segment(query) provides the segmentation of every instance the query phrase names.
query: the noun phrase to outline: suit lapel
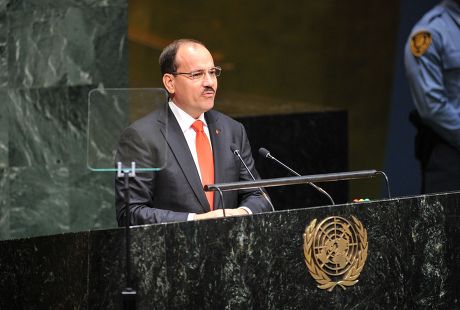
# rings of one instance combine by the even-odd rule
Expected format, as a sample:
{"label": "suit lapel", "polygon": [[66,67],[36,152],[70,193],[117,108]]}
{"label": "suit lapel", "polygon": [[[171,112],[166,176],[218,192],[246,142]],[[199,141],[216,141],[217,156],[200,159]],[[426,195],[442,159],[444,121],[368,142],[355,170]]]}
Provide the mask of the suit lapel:
{"label": "suit lapel", "polygon": [[206,212],[210,211],[210,207],[203,190],[202,184],[189,148],[182,131],[173,113],[168,106],[168,115],[167,134],[162,127],[162,132],[165,137],[174,157],[178,163],[201,205],[204,211]]}
{"label": "suit lapel", "polygon": [[[206,121],[208,125],[212,147],[213,152],[214,166],[214,177],[215,183],[220,183],[224,181],[223,170],[224,172],[223,160],[225,152],[228,151],[225,147],[226,145],[222,133],[222,129],[218,121],[218,115],[213,111],[211,110],[205,113]],[[214,199],[214,205],[216,209],[221,207],[221,200],[219,192],[215,192]]]}

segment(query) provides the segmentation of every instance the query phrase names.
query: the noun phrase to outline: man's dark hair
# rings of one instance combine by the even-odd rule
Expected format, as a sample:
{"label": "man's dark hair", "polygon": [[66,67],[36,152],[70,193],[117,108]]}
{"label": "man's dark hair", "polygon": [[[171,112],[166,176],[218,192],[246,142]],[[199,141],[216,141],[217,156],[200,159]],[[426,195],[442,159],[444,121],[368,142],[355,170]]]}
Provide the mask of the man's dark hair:
{"label": "man's dark hair", "polygon": [[189,43],[193,43],[198,44],[204,46],[204,44],[197,40],[193,39],[180,39],[174,41],[164,48],[159,58],[159,61],[161,73],[163,76],[166,72],[171,74],[177,71],[177,65],[175,60],[177,51],[182,44]]}

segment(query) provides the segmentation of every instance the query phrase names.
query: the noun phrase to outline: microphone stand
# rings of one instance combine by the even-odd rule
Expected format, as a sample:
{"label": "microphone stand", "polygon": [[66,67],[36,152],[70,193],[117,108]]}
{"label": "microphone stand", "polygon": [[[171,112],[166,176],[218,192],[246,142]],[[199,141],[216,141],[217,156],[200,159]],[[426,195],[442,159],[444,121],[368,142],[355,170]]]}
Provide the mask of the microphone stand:
{"label": "microphone stand", "polygon": [[[244,166],[246,170],[254,181],[256,181],[256,179],[255,178],[241,156],[238,149],[234,149],[233,152],[239,159],[240,161]],[[275,211],[274,205],[272,203],[266,192],[265,192],[260,188],[258,188],[262,195],[264,197],[271,207],[272,211]],[[219,190],[220,192],[220,189]]]}
{"label": "microphone stand", "polygon": [[387,192],[387,198],[391,198],[391,195],[389,181],[387,175],[382,171],[377,171],[377,173],[383,176],[385,180]]}
{"label": "microphone stand", "polygon": [[375,170],[362,170],[360,171],[321,174],[317,175],[289,177],[251,181],[232,182],[226,183],[207,185],[204,186],[205,191],[217,191],[217,189],[224,191],[228,191],[264,187],[273,187],[289,185],[302,184],[313,182],[326,182],[357,179],[368,178],[373,178],[382,172]]}
{"label": "microphone stand", "polygon": [[121,293],[122,297],[123,309],[126,310],[136,310],[136,297],[137,293],[132,287],[131,260],[131,239],[130,230],[129,207],[130,203],[129,186],[129,177],[135,177],[135,162],[132,162],[131,170],[127,169],[123,170],[122,167],[122,163],[118,161],[117,177],[119,178],[123,177],[124,181],[124,186],[123,190],[125,202],[125,233],[126,275],[126,286]]}
{"label": "microphone stand", "polygon": [[226,217],[225,209],[224,200],[223,193],[221,189],[217,187],[216,186],[216,191],[218,191],[220,195],[221,199],[222,210],[223,212],[223,217]]}

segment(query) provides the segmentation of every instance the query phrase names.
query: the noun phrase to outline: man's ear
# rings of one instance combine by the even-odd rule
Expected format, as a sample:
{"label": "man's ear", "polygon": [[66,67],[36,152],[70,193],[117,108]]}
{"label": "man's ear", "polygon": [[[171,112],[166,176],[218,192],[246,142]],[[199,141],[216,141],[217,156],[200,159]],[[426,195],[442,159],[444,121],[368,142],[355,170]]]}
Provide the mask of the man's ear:
{"label": "man's ear", "polygon": [[163,75],[163,83],[165,87],[168,92],[168,93],[173,94],[175,93],[175,81],[173,75],[167,73]]}

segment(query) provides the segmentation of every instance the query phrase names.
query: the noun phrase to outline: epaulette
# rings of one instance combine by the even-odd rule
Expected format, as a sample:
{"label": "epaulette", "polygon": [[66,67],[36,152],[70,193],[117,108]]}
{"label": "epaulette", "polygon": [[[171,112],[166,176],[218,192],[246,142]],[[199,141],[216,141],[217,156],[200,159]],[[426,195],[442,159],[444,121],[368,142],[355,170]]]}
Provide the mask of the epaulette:
{"label": "epaulette", "polygon": [[436,20],[441,17],[446,12],[446,8],[442,5],[438,5],[434,7],[434,8],[427,12],[414,28],[412,33],[410,37],[410,45],[411,51],[414,56],[419,57],[423,55],[427,51],[430,46],[432,42],[432,31],[436,29],[436,26],[431,24]]}
{"label": "epaulette", "polygon": [[431,44],[432,40],[432,36],[430,32],[426,30],[421,30],[411,35],[410,41],[410,45],[411,51],[414,56],[419,57],[423,55],[428,49]]}

